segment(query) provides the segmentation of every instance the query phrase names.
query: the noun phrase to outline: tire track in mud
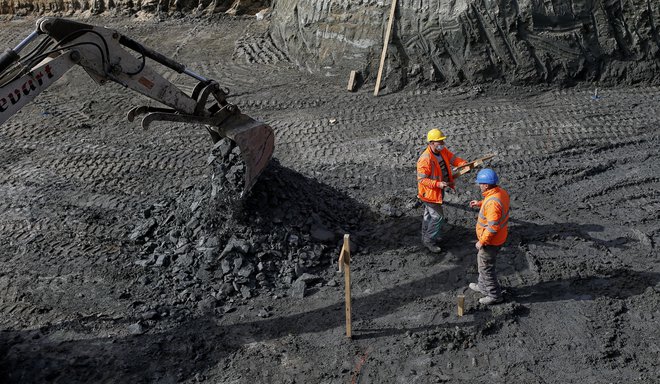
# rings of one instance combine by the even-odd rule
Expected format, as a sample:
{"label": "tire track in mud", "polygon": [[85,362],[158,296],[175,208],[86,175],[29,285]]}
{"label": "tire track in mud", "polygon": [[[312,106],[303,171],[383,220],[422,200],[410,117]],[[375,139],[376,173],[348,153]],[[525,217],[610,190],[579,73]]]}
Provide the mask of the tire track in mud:
{"label": "tire track in mud", "polygon": [[[459,127],[447,130],[452,134],[452,141],[469,148],[478,147],[479,142],[509,143],[499,154],[506,156],[531,155],[535,152],[544,152],[559,148],[568,140],[589,140],[593,142],[605,142],[618,135],[637,133],[638,127],[644,126],[648,121],[640,117],[620,116],[612,125],[612,119],[598,115],[584,116],[584,109],[576,106],[567,112],[560,104],[556,109],[548,111],[546,121],[528,117],[539,115],[538,111],[519,105],[491,106],[479,109],[458,108],[453,110],[432,111],[432,106],[426,110],[421,108],[401,113],[400,108],[391,106],[377,109],[373,106],[360,109],[354,108],[326,108],[332,111],[325,119],[308,121],[302,120],[292,124],[281,124],[276,120],[271,123],[277,130],[278,144],[283,145],[290,145],[296,149],[311,148],[303,154],[305,163],[315,156],[316,148],[305,142],[305,137],[314,136],[323,136],[325,143],[336,145],[354,140],[371,138],[377,127],[384,127],[378,136],[411,143],[419,140],[421,133],[415,132],[424,130],[423,126],[435,125],[428,121],[443,120],[442,125]],[[403,134],[392,134],[391,126],[401,121]],[[555,116],[567,116],[572,116],[565,120],[557,120]],[[343,150],[344,153],[354,156],[350,151]],[[311,110],[305,113],[316,116]],[[337,122],[333,125],[329,119],[333,119]],[[610,126],[602,126],[606,122],[610,122]],[[552,138],[549,140],[539,140],[539,138]],[[336,159],[331,152],[329,158]],[[521,114],[526,117],[519,119]],[[450,116],[455,116],[453,122]]]}
{"label": "tire track in mud", "polygon": [[244,36],[237,40],[234,52],[232,56],[233,60],[244,59],[247,63],[264,64],[290,63],[291,61],[286,53],[277,47],[274,43],[270,34],[264,32],[264,34],[253,36]]}

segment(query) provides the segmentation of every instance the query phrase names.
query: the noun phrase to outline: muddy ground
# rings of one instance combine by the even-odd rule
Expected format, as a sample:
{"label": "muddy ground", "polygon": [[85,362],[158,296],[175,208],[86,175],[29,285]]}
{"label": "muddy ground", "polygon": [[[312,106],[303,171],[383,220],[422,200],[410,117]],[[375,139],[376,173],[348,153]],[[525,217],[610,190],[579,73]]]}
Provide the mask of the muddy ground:
{"label": "muddy ground", "polygon": [[[129,108],[151,102],[117,85],[97,86],[82,70],[76,68],[0,128],[0,382],[11,383],[406,383],[462,382],[567,383],[658,383],[660,372],[660,268],[658,257],[660,194],[660,88],[647,86],[604,88],[594,97],[594,83],[565,89],[539,86],[517,87],[494,84],[443,89],[411,87],[373,97],[373,84],[364,84],[355,94],[345,91],[350,67],[343,76],[311,75],[300,71],[263,36],[267,21],[247,17],[160,21],[94,17],[86,22],[114,27],[229,88],[242,111],[273,126],[276,136],[275,158],[246,202],[246,217],[230,218],[213,193],[209,156],[212,145],[203,127],[162,123],[147,131],[124,119]],[[420,245],[421,206],[415,200],[415,163],[427,129],[437,126],[446,130],[449,148],[467,160],[497,152],[492,165],[512,197],[510,237],[497,263],[507,302],[484,308],[465,287],[477,278],[473,225],[477,215],[466,204],[479,196],[471,174],[461,180],[445,206],[453,224],[444,254],[430,255]],[[344,337],[343,276],[335,272],[343,232],[353,238],[353,341]],[[35,19],[15,19],[0,23],[5,47],[13,46],[32,30]],[[166,77],[190,91],[194,83],[170,71]],[[457,317],[456,296],[466,293],[467,313]]]}

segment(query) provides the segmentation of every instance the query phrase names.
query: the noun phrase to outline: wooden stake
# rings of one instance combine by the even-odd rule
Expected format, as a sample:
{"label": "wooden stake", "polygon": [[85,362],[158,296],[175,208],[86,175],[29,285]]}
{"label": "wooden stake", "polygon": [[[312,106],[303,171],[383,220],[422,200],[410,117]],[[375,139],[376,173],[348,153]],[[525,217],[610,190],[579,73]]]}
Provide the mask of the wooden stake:
{"label": "wooden stake", "polygon": [[357,78],[357,71],[353,70],[352,69],[349,79],[347,89],[352,92],[355,91],[356,82]]}
{"label": "wooden stake", "polygon": [[464,300],[465,296],[463,295],[458,295],[458,316],[461,317],[463,316],[464,312]]}
{"label": "wooden stake", "polygon": [[392,26],[394,18],[397,0],[392,0],[392,4],[387,28],[384,41],[378,73],[377,77],[376,84],[374,91],[374,96],[378,96],[381,80],[384,64],[386,57],[387,49],[389,42]]}
{"label": "wooden stake", "polygon": [[351,261],[349,234],[344,234],[344,240],[339,259],[339,271],[341,272],[343,268],[345,279],[345,299],[346,307],[345,305],[346,325],[346,336],[350,339],[352,336],[351,311],[351,299],[350,276],[350,259]]}

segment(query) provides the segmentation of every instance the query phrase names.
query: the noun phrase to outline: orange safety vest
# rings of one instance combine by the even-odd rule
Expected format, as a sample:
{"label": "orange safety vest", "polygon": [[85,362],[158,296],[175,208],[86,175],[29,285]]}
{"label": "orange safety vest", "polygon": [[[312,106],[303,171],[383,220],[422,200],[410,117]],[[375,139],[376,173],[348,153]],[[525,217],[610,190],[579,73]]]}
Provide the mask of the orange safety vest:
{"label": "orange safety vest", "polygon": [[482,245],[490,245],[497,246],[501,245],[506,241],[508,233],[509,207],[509,195],[505,190],[499,187],[495,187],[484,192],[483,194],[484,198],[481,202],[481,207],[476,226],[476,232],[478,240]]}
{"label": "orange safety vest", "polygon": [[[417,163],[418,198],[424,201],[432,203],[442,203],[443,196],[442,189],[438,186],[441,181],[443,181],[441,169],[436,157],[431,151],[429,145],[420,156]],[[448,183],[452,184],[454,179],[452,173],[451,166],[459,166],[468,162],[456,156],[445,147],[441,150],[440,154],[445,163],[449,177]]]}

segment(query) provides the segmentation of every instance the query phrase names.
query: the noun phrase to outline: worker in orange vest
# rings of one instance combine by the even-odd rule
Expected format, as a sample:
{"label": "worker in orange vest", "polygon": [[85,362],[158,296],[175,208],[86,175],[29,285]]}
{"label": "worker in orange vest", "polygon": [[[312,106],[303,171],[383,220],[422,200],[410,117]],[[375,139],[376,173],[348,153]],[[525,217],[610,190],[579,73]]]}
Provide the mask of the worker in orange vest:
{"label": "worker in orange vest", "polygon": [[446,137],[441,130],[434,128],[427,132],[427,147],[418,159],[417,166],[418,198],[424,203],[424,211],[422,223],[422,242],[427,249],[435,254],[442,251],[439,245],[441,243],[445,225],[447,221],[442,206],[444,195],[446,188],[454,188],[454,180],[451,167],[460,166],[468,162],[456,156],[444,146]]}
{"label": "worker in orange vest", "polygon": [[469,203],[469,207],[479,207],[480,209],[476,227],[477,241],[475,245],[478,251],[477,257],[478,261],[478,283],[469,283],[469,288],[486,296],[479,299],[480,303],[486,305],[501,303],[503,299],[501,288],[498,282],[495,267],[497,256],[508,235],[509,207],[509,194],[502,188],[498,186],[499,179],[494,170],[485,168],[477,174],[476,183],[478,184],[484,198],[480,201],[474,200]]}

